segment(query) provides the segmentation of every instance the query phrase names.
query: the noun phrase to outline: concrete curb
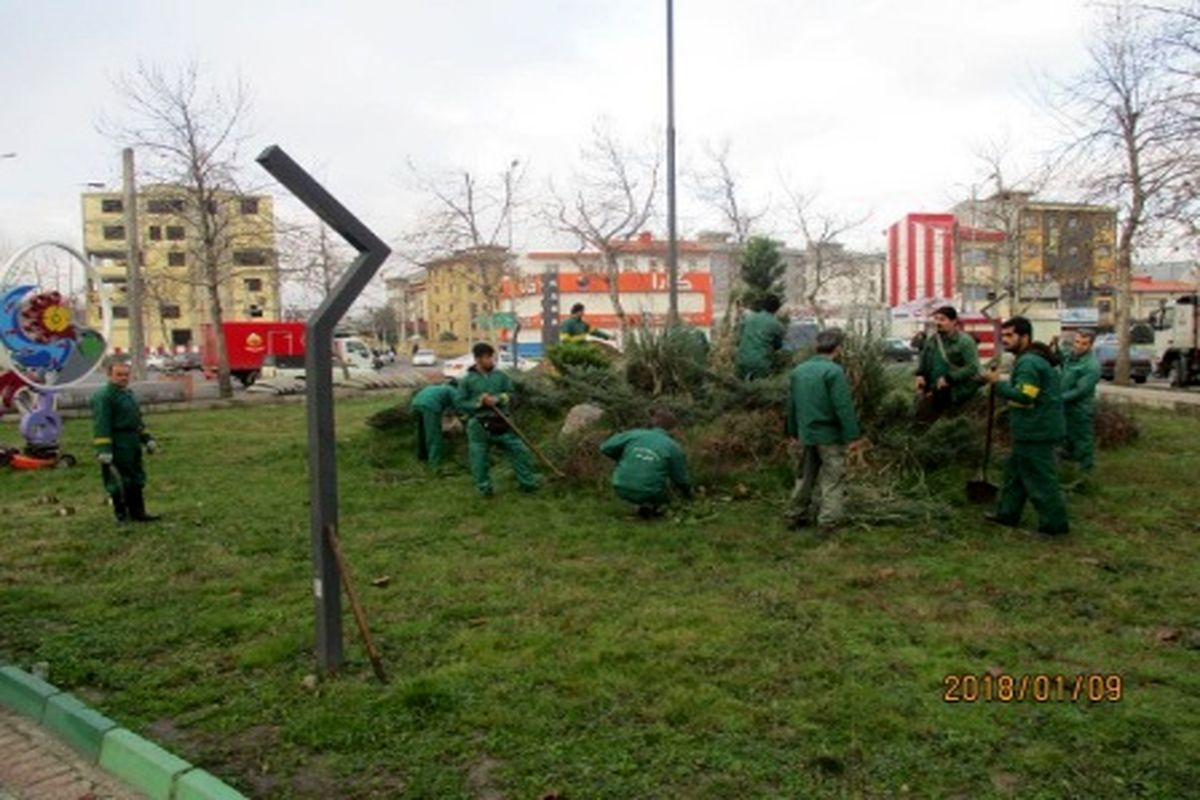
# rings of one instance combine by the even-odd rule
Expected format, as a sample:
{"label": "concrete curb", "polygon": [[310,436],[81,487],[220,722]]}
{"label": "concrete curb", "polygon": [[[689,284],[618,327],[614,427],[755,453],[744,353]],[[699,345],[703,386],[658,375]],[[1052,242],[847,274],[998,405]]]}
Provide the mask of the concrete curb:
{"label": "concrete curb", "polygon": [[12,665],[0,666],[0,705],[36,722],[52,733],[85,759],[154,800],[245,800],[244,796],[214,776],[126,729],[83,703],[76,697]]}

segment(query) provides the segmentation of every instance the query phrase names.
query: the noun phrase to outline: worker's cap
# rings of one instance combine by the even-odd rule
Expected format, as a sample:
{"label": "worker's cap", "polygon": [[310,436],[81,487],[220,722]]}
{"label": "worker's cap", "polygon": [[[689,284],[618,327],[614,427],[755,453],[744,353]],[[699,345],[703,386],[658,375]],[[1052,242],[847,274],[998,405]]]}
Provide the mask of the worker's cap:
{"label": "worker's cap", "polygon": [[942,315],[952,320],[956,320],[958,315],[956,309],[950,305],[945,305],[936,309],[933,313],[935,315]]}

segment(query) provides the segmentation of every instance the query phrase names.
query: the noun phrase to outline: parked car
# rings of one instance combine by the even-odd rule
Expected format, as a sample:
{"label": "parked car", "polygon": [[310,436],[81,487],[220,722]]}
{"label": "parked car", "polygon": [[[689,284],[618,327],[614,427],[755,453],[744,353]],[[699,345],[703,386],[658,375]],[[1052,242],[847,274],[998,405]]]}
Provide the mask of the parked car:
{"label": "parked car", "polygon": [[199,370],[203,368],[202,358],[200,352],[182,352],[170,356],[166,361],[166,371],[181,372],[195,370]]}
{"label": "parked car", "polygon": [[916,351],[904,338],[892,337],[884,340],[883,344],[884,358],[887,360],[897,362],[908,362],[913,360],[916,355]]}
{"label": "parked car", "polygon": [[[1116,358],[1118,349],[1118,342],[1116,334],[1103,334],[1096,338],[1093,349],[1100,364],[1102,378],[1108,380],[1114,380]],[[1135,383],[1145,383],[1151,372],[1154,350],[1152,346],[1137,344],[1131,344],[1130,351],[1130,359],[1131,377]]]}
{"label": "parked car", "polygon": [[161,353],[151,353],[146,356],[145,362],[145,366],[148,370],[152,370],[161,372],[167,370],[169,357],[165,354]]}
{"label": "parked car", "polygon": [[434,351],[427,349],[419,349],[412,358],[412,366],[436,366],[438,360]]}
{"label": "parked car", "polygon": [[469,367],[474,363],[474,357],[469,353],[444,361],[442,372],[443,376],[447,378],[460,379],[464,376]]}

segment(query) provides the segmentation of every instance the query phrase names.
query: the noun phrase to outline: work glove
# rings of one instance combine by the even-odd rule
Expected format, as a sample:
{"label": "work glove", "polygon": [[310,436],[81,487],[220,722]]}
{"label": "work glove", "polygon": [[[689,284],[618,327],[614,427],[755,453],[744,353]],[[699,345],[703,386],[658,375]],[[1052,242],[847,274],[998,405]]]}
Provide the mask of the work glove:
{"label": "work glove", "polygon": [[150,454],[154,454],[158,452],[159,447],[155,439],[149,437],[145,444],[145,448],[146,452]]}
{"label": "work glove", "polygon": [[100,464],[104,466],[112,465],[113,461],[113,454],[109,452],[105,452],[97,454],[97,459]]}

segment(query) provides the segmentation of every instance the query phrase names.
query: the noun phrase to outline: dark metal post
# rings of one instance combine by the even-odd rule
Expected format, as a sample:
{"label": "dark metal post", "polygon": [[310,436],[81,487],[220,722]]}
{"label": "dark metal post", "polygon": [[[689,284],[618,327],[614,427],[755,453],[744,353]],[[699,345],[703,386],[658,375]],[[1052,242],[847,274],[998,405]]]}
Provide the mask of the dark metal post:
{"label": "dark metal post", "polygon": [[310,497],[310,526],[314,581],[313,587],[316,612],[316,648],[318,667],[322,672],[334,672],[344,661],[341,610],[341,585],[335,556],[326,533],[327,528],[338,529],[337,475],[332,376],[334,327],[361,292],[390,253],[390,248],[277,146],[270,146],[256,159],[260,165],[359,253],[308,321],[306,329],[306,387]]}
{"label": "dark metal post", "polygon": [[673,0],[666,0],[667,22],[667,147],[666,160],[667,182],[668,248],[667,256],[669,292],[668,324],[675,325],[678,321],[678,246],[676,220],[676,190],[674,100],[673,33]]}

